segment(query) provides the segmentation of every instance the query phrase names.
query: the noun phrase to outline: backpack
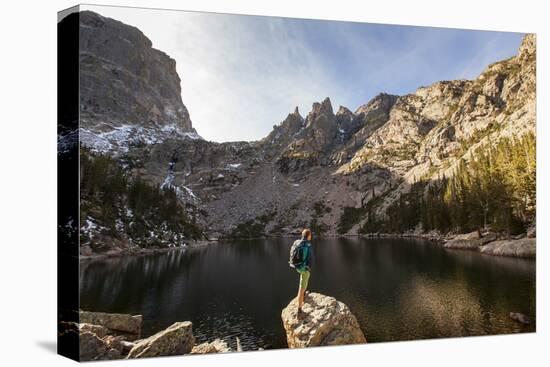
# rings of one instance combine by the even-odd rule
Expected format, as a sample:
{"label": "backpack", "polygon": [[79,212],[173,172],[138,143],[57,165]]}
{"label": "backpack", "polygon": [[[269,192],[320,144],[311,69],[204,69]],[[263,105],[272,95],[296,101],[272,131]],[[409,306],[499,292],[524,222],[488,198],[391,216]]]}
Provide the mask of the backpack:
{"label": "backpack", "polygon": [[303,255],[305,248],[306,241],[302,239],[303,240],[296,240],[291,247],[290,252],[289,265],[294,268],[299,269],[303,266]]}

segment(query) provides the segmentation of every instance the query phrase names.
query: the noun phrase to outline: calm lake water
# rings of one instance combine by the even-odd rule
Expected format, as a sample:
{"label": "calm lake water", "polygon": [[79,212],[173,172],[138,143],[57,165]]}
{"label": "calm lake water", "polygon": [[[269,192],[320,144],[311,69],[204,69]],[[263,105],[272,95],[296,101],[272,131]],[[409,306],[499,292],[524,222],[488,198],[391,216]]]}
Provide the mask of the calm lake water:
{"label": "calm lake water", "polygon": [[[536,331],[534,323],[524,326],[510,319],[509,312],[521,312],[535,320],[535,261],[531,260],[489,256],[469,251],[448,250],[424,240],[408,239],[330,239],[313,240],[315,256],[309,290],[332,296],[347,304],[356,316],[369,342],[508,333]],[[148,256],[82,262],[80,272],[81,310],[142,314],[144,318],[143,330],[145,337],[178,321],[191,320],[198,343],[221,337],[235,348],[235,336],[240,337],[244,350],[286,347],[286,340],[280,316],[281,311],[296,294],[299,276],[287,264],[292,238],[238,241]]]}

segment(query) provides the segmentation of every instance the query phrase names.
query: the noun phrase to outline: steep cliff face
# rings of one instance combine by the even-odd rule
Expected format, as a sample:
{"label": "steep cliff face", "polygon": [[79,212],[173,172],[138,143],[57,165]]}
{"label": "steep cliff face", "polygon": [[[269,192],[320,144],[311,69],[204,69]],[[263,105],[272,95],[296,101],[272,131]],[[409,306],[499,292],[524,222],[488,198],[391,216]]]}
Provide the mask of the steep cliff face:
{"label": "steep cliff face", "polygon": [[534,35],[527,35],[523,41],[517,56],[490,65],[474,80],[462,80],[438,82],[430,86],[419,88],[415,93],[399,97],[391,109],[388,120],[369,137],[348,163],[344,163],[338,171],[344,174],[348,174],[359,171],[365,166],[376,164],[386,168],[400,177],[400,184],[393,195],[388,195],[384,203],[378,206],[378,214],[383,215],[384,210],[398,197],[398,193],[408,192],[411,183],[423,179],[433,179],[444,176],[448,177],[453,175],[460,160],[469,160],[472,154],[478,147],[498,143],[502,137],[519,137],[528,132],[535,132],[535,89],[535,56]]}
{"label": "steep cliff face", "polygon": [[[533,35],[527,35],[517,56],[491,65],[477,78],[471,81],[463,80],[439,82],[427,87],[419,88],[415,93],[399,97],[391,110],[389,120],[365,141],[364,145],[344,168],[346,172],[352,172],[371,162],[379,163],[405,176],[414,168],[413,174],[418,178],[429,173],[435,175],[458,158],[463,156],[461,141],[465,142],[481,132],[495,130],[492,137],[518,135],[535,128],[535,64]],[[479,141],[469,141],[471,146]]]}
{"label": "steep cliff face", "polygon": [[339,165],[347,163],[360,148],[364,145],[366,140],[380,127],[388,121],[390,112],[396,101],[398,96],[381,93],[365,104],[361,106],[349,117],[351,123],[347,125],[349,128],[341,127],[345,132],[343,135],[342,144],[337,151],[332,154],[331,159],[334,164]]}
{"label": "steep cliff face", "polygon": [[131,144],[153,143],[162,140],[164,136],[175,134],[197,138],[187,110],[181,99],[180,79],[176,71],[176,61],[164,53],[152,47],[152,43],[139,29],[89,11],[84,11],[80,14],[80,119],[82,139],[97,150],[115,150],[118,146],[127,148]]}

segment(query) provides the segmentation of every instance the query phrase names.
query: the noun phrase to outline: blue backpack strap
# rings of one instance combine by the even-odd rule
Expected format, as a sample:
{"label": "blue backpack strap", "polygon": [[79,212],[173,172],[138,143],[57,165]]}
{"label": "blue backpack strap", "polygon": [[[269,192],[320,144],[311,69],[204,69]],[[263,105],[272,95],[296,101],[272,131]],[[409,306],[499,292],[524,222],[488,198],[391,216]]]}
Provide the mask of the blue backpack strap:
{"label": "blue backpack strap", "polygon": [[303,248],[303,253],[302,264],[303,264],[302,268],[309,268],[311,264],[310,265],[311,253],[310,245],[308,241],[304,241]]}

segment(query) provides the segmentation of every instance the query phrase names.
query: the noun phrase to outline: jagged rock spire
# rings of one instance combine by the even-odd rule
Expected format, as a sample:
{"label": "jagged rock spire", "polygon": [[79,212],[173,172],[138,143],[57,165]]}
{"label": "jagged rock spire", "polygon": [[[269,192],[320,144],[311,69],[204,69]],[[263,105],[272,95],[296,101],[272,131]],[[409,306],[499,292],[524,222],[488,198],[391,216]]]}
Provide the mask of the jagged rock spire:
{"label": "jagged rock spire", "polygon": [[521,55],[532,54],[536,52],[536,35],[531,33],[525,35],[519,48],[519,50],[518,54]]}
{"label": "jagged rock spire", "polygon": [[340,105],[338,110],[336,114],[337,115],[353,115],[353,112],[352,112],[346,107],[342,105]]}

